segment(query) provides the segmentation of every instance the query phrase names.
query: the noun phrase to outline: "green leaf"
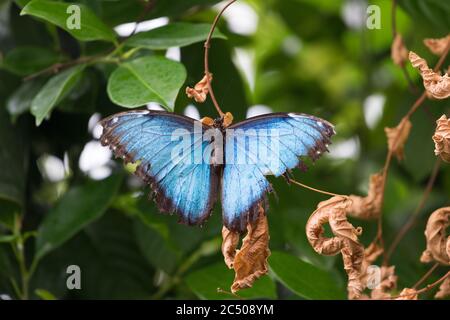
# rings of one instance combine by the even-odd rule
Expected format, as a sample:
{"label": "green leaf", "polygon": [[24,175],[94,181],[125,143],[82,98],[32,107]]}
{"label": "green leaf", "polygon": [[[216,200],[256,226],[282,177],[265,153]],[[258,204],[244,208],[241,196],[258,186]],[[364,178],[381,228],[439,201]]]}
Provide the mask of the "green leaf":
{"label": "green leaf", "polygon": [[35,292],[36,295],[43,300],[57,300],[57,298],[50,292],[44,289],[36,289]]}
{"label": "green leaf", "polygon": [[117,192],[121,182],[121,176],[115,175],[101,181],[89,181],[84,185],[75,187],[67,192],[56,205],[53,209],[48,212],[38,230],[38,235],[36,241],[36,257],[40,258],[52,250],[60,246],[88,224],[102,216],[108,207]]}
{"label": "green leaf", "polygon": [[18,47],[10,51],[5,57],[1,66],[3,68],[11,72],[20,76],[25,76],[34,73],[43,69],[50,66],[55,63],[59,60],[59,55],[52,51],[46,48],[31,46],[25,46],[21,47]]}
{"label": "green leaf", "polygon": [[45,82],[41,78],[37,78],[32,80],[24,82],[8,99],[6,105],[8,111],[14,121],[22,114],[30,109],[32,102],[34,98],[42,88]]}
{"label": "green leaf", "polygon": [[[219,263],[195,271],[189,274],[185,279],[186,283],[197,296],[202,299],[234,299],[233,296],[223,293],[216,292],[218,288],[229,292],[234,276],[234,272],[226,267],[225,263]],[[271,278],[267,276],[264,276],[257,280],[256,280],[252,288],[242,290],[237,293],[240,296],[244,298],[264,298],[275,299],[277,298],[275,284]]]}
{"label": "green leaf", "polygon": [[[52,1],[37,0],[33,0],[24,7],[21,12],[21,15],[31,15],[45,20],[54,24],[68,32],[77,39],[82,41],[103,40],[114,42],[116,37],[114,31],[107,26],[87,7],[83,5]],[[70,9],[79,7],[79,26],[76,25],[76,15],[78,14],[77,9],[72,10]]]}
{"label": "green leaf", "polygon": [[28,163],[28,147],[27,138],[22,124],[12,125],[8,115],[4,108],[0,108],[0,143],[1,147],[0,156],[0,223],[12,229],[14,225],[14,218],[15,214],[20,214],[24,206],[24,201],[26,185],[26,178]]}
{"label": "green leaf", "polygon": [[81,76],[83,70],[85,66],[83,65],[79,65],[66,70],[56,75],[49,80],[39,92],[33,100],[31,107],[31,112],[36,118],[36,125],[39,126],[45,118],[49,115],[51,111],[70,91],[77,83]]}
{"label": "green leaf", "polygon": [[[174,23],[145,32],[138,33],[129,38],[125,43],[125,45],[133,47],[141,47],[155,50],[162,49],[166,49],[172,47],[183,47],[198,42],[206,40],[211,26],[208,24],[180,23]],[[216,29],[213,35],[214,38],[227,38]]]}
{"label": "green leaf", "polygon": [[270,269],[281,283],[298,295],[307,299],[345,299],[345,292],[340,288],[329,272],[320,269],[291,255],[280,252],[273,252],[269,259]]}
{"label": "green leaf", "polygon": [[164,270],[166,273],[171,274],[174,270],[182,254],[181,250],[171,243],[168,226],[165,224],[152,223],[151,225],[145,224],[138,220],[134,220],[134,229],[136,240],[141,251],[149,263],[156,268]]}
{"label": "green leaf", "polygon": [[174,107],[174,103],[180,88],[183,84],[186,78],[186,72],[184,66],[177,62],[161,57],[151,56],[139,58],[123,64],[113,72],[109,79],[107,88],[110,99],[115,103],[123,107],[132,108],[144,105],[150,102],[155,102],[159,103],[171,112]]}

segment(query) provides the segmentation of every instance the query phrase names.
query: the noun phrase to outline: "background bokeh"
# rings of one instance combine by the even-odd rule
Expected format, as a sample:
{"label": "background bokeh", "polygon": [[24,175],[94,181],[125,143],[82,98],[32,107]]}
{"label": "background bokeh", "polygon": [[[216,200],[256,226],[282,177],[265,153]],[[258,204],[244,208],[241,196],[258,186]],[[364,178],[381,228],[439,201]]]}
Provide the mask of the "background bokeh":
{"label": "background bokeh", "polygon": [[[0,2],[0,205],[0,298],[24,298],[24,289],[31,298],[125,298],[184,298],[229,299],[233,296],[217,292],[217,288],[229,290],[234,273],[226,268],[221,253],[221,212],[218,204],[210,220],[202,227],[188,227],[177,223],[177,217],[158,214],[155,204],[147,199],[148,189],[119,161],[113,160],[108,149],[100,146],[98,121],[106,115],[125,110],[110,101],[106,88],[107,80],[116,65],[98,63],[88,67],[76,84],[59,102],[49,118],[37,127],[30,111],[31,101],[52,75],[48,73],[25,82],[23,78],[50,65],[106,51],[111,45],[102,41],[82,42],[48,22],[20,14],[21,9],[28,1],[4,1]],[[417,72],[408,65],[406,69],[417,89],[411,91],[401,69],[390,61],[390,47],[392,42],[391,1],[325,0],[239,0],[225,14],[218,27],[228,39],[213,39],[210,57],[216,95],[224,111],[232,112],[236,121],[261,113],[280,111],[304,112],[324,118],[335,124],[337,132],[329,153],[303,173],[296,171],[293,176],[306,184],[340,194],[367,194],[369,175],[382,169],[387,151],[384,127],[396,125],[420,94],[423,86]],[[239,292],[243,297],[281,299],[324,298],[345,298],[346,277],[340,257],[323,257],[313,252],[305,236],[305,222],[324,196],[286,183],[284,179],[271,179],[279,199],[271,196],[268,216],[270,228],[270,273],[256,282],[253,288]],[[383,219],[385,240],[388,245],[418,204],[435,161],[432,138],[437,117],[448,112],[448,101],[428,101],[412,118],[413,127],[407,143],[404,162],[393,161],[387,185]],[[121,36],[128,36],[134,28],[133,22],[140,18],[138,32],[178,21],[210,23],[224,2],[212,0],[157,0],[154,8],[142,16],[144,1],[80,0]],[[418,53],[433,65],[438,58],[429,53],[422,43],[423,37],[440,38],[450,31],[450,2],[436,0],[398,0],[397,27],[409,49]],[[426,243],[423,233],[428,214],[447,204],[450,190],[450,168],[443,164],[431,195],[415,225],[402,241],[392,258],[399,280],[399,287],[411,286],[430,268],[418,261]],[[142,51],[139,55],[161,55],[184,63],[188,78],[177,98],[175,111],[193,117],[216,116],[212,103],[198,104],[185,98],[184,86],[193,86],[203,75],[203,42],[180,48]],[[82,290],[68,290],[66,267],[77,264],[82,270]],[[366,9],[372,3],[381,8],[381,29],[366,29]],[[375,236],[376,222],[351,221],[364,229],[361,240],[366,246]],[[25,289],[21,285],[29,270],[33,271]],[[438,268],[430,281],[443,273],[444,268]],[[152,103],[146,107],[157,109],[159,105]]]}

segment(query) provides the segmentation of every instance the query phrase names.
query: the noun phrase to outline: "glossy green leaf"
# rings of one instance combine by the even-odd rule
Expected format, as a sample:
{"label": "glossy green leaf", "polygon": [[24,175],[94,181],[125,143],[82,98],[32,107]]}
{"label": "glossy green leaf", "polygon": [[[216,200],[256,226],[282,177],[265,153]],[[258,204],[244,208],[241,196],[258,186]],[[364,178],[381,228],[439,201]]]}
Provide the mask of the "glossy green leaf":
{"label": "glossy green leaf", "polygon": [[13,120],[15,120],[22,114],[29,110],[31,107],[32,102],[35,97],[42,88],[45,82],[42,78],[38,78],[28,81],[26,81],[18,88],[13,93],[8,99],[6,105],[7,109]]}
{"label": "glossy green leaf", "polygon": [[[198,42],[205,41],[209,33],[211,26],[208,24],[203,24],[185,23],[179,22],[181,23],[174,23],[144,32],[136,34],[129,38],[125,43],[127,46],[140,47],[157,50],[160,49],[166,49],[172,47],[183,47]],[[227,38],[216,29],[213,35],[214,38]]]}
{"label": "glossy green leaf", "polygon": [[52,77],[43,87],[32,101],[31,112],[36,118],[36,125],[39,126],[46,117],[50,115],[51,110],[64,98],[77,83],[81,76],[85,65],[79,65],[66,70]]}
{"label": "glossy green leaf", "polygon": [[282,252],[273,252],[269,258],[269,264],[271,270],[279,281],[296,294],[307,299],[345,299],[345,292],[336,282],[336,281],[331,274],[293,256]]}
{"label": "glossy green leaf", "polygon": [[[201,299],[233,299],[234,297],[228,294],[216,292],[218,288],[229,292],[234,276],[234,272],[226,267],[226,265],[222,262],[195,271],[186,276],[185,280],[190,289]],[[243,298],[253,298],[251,299],[261,298],[276,299],[277,295],[276,296],[275,284],[269,276],[264,276],[257,280],[256,280],[252,288],[244,289],[236,293]]]}
{"label": "glossy green leaf", "polygon": [[123,64],[112,73],[109,79],[107,88],[110,99],[115,103],[123,107],[132,108],[144,105],[150,102],[156,102],[162,105],[168,110],[172,111],[174,107],[174,103],[178,93],[186,78],[186,72],[183,65],[177,62],[160,57],[151,56],[139,58]]}
{"label": "glossy green leaf", "polygon": [[164,270],[166,273],[171,274],[174,270],[181,256],[181,251],[172,243],[167,225],[163,224],[152,223],[151,225],[145,224],[138,220],[136,220],[134,224],[134,229],[136,240],[141,251],[150,264],[154,266],[155,268]]}
{"label": "glossy green leaf", "polygon": [[39,71],[45,68],[50,66],[55,63],[59,60],[59,55],[52,51],[46,48],[30,46],[25,46],[21,47],[18,47],[10,51],[5,57],[1,65],[1,67],[11,72],[20,76],[25,76]]}
{"label": "glossy green leaf", "polygon": [[43,0],[33,0],[24,7],[21,12],[21,15],[31,15],[45,20],[52,23],[65,30],[79,40],[83,41],[100,40],[115,41],[115,34],[113,30],[107,26],[85,5]]}
{"label": "glossy green leaf", "polygon": [[38,230],[38,235],[36,241],[36,254],[39,259],[49,252],[62,244],[87,225],[101,216],[106,210],[117,192],[121,182],[121,176],[114,175],[102,181],[90,181],[83,185],[75,187],[67,192],[56,205],[53,209],[48,212]]}

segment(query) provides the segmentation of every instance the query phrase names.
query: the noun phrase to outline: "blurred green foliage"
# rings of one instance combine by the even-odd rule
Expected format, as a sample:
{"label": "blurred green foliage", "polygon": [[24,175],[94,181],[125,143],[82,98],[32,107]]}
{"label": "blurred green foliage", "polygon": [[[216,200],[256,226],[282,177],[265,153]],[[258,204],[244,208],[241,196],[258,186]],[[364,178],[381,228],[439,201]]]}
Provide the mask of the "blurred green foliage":
{"label": "blurred green foliage", "polygon": [[[216,12],[212,7],[218,0],[157,0],[154,6],[135,0],[81,0],[81,30],[68,29],[65,24],[67,3],[60,1],[2,0],[0,6],[0,293],[16,298],[51,299],[74,298],[177,298],[228,299],[233,297],[216,289],[229,290],[234,274],[226,268],[220,251],[221,235],[220,206],[203,228],[180,225],[175,217],[161,215],[145,195],[148,190],[133,177],[120,161],[107,163],[113,174],[107,178],[94,181],[83,167],[82,151],[93,139],[92,123],[107,115],[155,101],[168,109],[182,114],[188,104],[196,105],[201,116],[216,116],[210,100],[201,105],[187,100],[183,88],[194,85],[203,75],[203,41]],[[338,132],[333,142],[339,146],[304,173],[293,173],[304,183],[341,194],[366,194],[369,175],[382,169],[386,153],[386,142],[383,127],[396,125],[419,94],[410,91],[402,72],[390,59],[391,30],[391,1],[325,0],[239,0],[253,10],[257,18],[257,29],[247,34],[238,33],[223,19],[212,43],[210,62],[217,98],[224,110],[232,112],[236,121],[243,120],[250,105],[265,105],[276,111],[295,111],[317,115],[335,123]],[[279,199],[271,198],[269,214],[271,256],[269,260],[271,271],[252,287],[239,293],[245,298],[292,299],[345,299],[346,276],[340,257],[320,257],[310,247],[304,232],[306,220],[325,196],[271,179]],[[435,160],[431,138],[435,119],[448,111],[446,101],[428,101],[412,118],[413,128],[405,150],[405,161],[392,164],[387,186],[383,217],[385,241],[388,245],[418,204]],[[439,38],[450,31],[450,3],[438,0],[399,0],[397,27],[408,47],[423,56],[432,64],[437,60],[423,47],[422,38]],[[432,193],[416,224],[401,243],[393,256],[400,288],[413,285],[428,269],[418,261],[425,244],[423,233],[427,217],[431,211],[448,203],[450,188],[450,169],[443,165]],[[168,16],[169,27],[136,34],[124,42],[112,29],[119,24]],[[381,8],[381,29],[365,28],[365,9],[371,3]],[[82,271],[82,290],[68,290],[66,267],[78,264]],[[362,243],[368,245],[376,233],[375,222],[353,221],[363,227]],[[369,126],[366,118],[375,106],[369,103],[375,97],[384,107],[380,119]],[[55,177],[46,173],[45,159],[54,159],[53,168],[62,166],[63,176]],[[180,45],[181,62],[163,58],[167,48]],[[408,65],[407,70],[419,91],[422,85],[417,73]],[[246,56],[250,72],[237,63]]]}

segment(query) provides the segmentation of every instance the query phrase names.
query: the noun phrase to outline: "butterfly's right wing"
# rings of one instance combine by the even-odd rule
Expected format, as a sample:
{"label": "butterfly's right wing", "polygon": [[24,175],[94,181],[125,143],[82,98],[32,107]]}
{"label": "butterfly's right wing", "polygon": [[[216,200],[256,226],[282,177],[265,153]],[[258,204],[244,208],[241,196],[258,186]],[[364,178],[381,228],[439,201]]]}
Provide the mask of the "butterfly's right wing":
{"label": "butterfly's right wing", "polygon": [[216,199],[218,184],[218,173],[210,163],[211,155],[211,142],[203,140],[203,131],[210,129],[197,120],[167,112],[142,110],[121,113],[110,116],[100,122],[103,128],[101,143],[109,146],[116,156],[123,158],[126,162],[139,163],[135,173],[150,185],[155,195],[155,200],[161,212],[174,213],[179,214],[181,222],[188,224],[201,224],[209,217]]}

